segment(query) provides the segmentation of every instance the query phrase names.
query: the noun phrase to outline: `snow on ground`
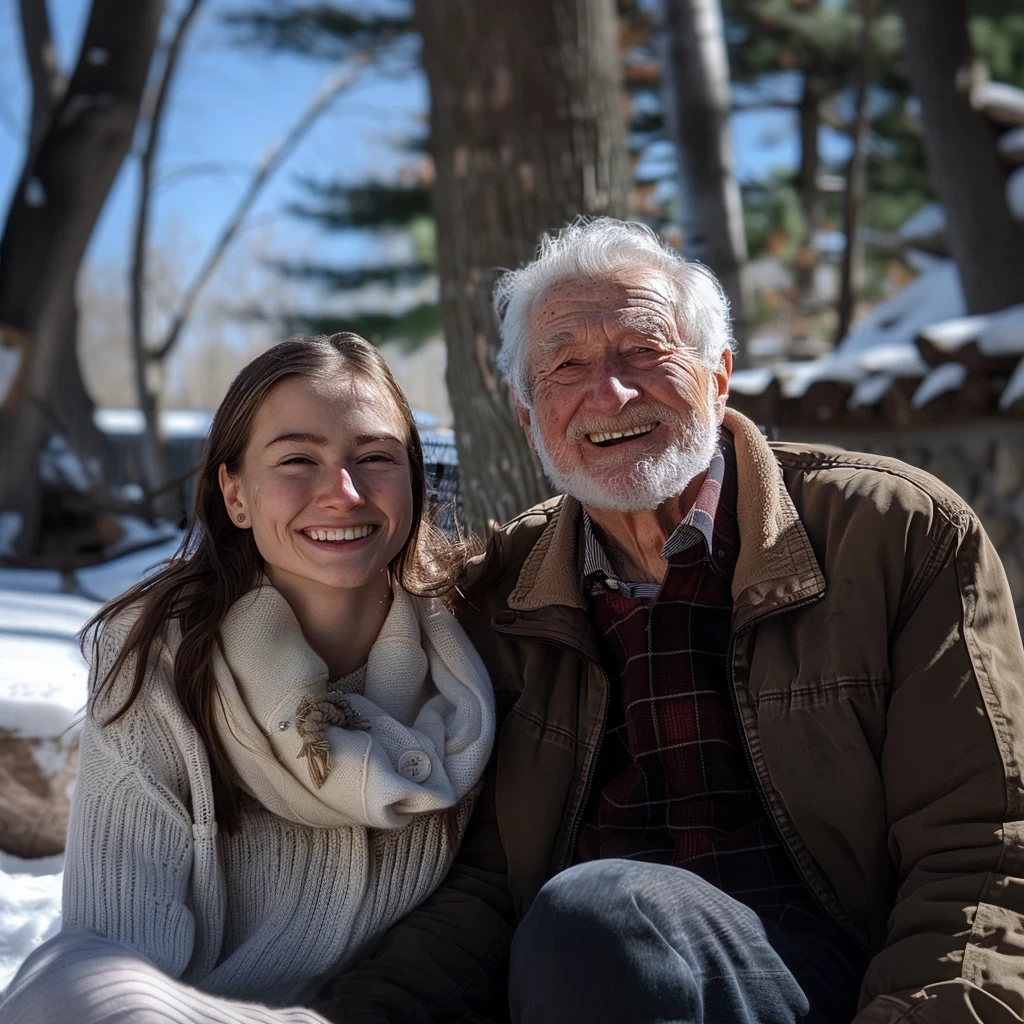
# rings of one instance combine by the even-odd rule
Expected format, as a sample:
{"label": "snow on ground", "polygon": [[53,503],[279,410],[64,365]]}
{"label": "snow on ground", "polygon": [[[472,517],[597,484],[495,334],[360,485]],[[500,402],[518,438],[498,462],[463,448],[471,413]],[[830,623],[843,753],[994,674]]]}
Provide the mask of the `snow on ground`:
{"label": "snow on ground", "polygon": [[[75,584],[93,599],[63,593],[60,573],[36,570],[0,569],[0,728],[28,737],[46,739],[38,746],[37,757],[71,741],[86,699],[87,665],[78,648],[77,633],[104,601],[124,591],[156,563],[173,555],[181,538],[178,533],[163,543],[75,573]],[[59,930],[63,855],[26,861],[0,851],[0,993],[4,989],[30,951]]]}
{"label": "snow on ground", "polygon": [[85,703],[87,668],[78,646],[76,634],[99,607],[98,603],[69,595],[25,593],[0,589],[0,727],[26,737],[56,738],[71,725]]}
{"label": "snow on ground", "polygon": [[0,993],[6,987],[23,961],[35,947],[56,933],[60,928],[61,893],[64,854],[32,860],[24,860],[0,851]]}

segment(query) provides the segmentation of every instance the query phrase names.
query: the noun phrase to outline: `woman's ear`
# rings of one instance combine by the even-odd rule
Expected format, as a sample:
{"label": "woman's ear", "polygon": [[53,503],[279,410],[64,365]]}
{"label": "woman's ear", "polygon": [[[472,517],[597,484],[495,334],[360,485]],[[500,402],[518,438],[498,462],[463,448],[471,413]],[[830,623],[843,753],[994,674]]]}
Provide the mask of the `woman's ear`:
{"label": "woman's ear", "polygon": [[231,476],[225,464],[221,463],[218,469],[218,480],[222,493],[229,518],[238,526],[243,529],[247,529],[252,526],[242,491],[240,478]]}

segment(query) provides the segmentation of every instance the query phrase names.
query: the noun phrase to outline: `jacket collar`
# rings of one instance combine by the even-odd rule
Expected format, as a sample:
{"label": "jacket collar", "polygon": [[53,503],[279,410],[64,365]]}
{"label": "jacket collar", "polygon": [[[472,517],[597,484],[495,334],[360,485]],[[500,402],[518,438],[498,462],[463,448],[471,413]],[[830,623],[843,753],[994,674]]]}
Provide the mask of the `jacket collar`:
{"label": "jacket collar", "polygon": [[[769,445],[752,421],[727,407],[724,424],[734,436],[737,472],[737,519],[741,546],[733,578],[733,631],[755,619],[824,592],[826,584],[805,529],[782,479],[781,469]],[[578,558],[582,508],[577,500],[565,495],[551,510],[548,524],[526,558],[507,605],[514,612],[536,612],[553,605],[586,611],[579,583]]]}

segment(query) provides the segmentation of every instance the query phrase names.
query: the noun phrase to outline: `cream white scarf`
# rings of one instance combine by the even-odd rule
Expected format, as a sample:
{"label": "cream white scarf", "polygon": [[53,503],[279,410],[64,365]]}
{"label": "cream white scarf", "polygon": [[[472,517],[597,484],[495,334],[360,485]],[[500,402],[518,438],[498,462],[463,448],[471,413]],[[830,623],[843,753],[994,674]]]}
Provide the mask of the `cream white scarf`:
{"label": "cream white scarf", "polygon": [[[331,693],[326,665],[308,644],[289,605],[276,589],[264,583],[233,604],[220,629],[223,652],[215,655],[217,727],[229,759],[243,787],[273,813],[285,819],[317,827],[363,826],[377,828],[399,828],[415,816],[453,807],[474,788],[488,760],[494,736],[493,690],[485,668],[465,633],[440,601],[412,596],[394,584],[392,607],[368,658],[363,693]],[[308,742],[311,731],[322,740],[318,755],[312,757]]]}

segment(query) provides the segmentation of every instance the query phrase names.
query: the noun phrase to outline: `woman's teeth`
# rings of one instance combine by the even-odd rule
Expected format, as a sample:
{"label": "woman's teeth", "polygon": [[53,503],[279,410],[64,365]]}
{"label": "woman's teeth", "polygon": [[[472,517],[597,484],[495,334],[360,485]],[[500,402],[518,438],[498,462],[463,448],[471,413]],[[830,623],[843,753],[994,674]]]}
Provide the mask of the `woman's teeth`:
{"label": "woman's teeth", "polygon": [[376,529],[376,525],[369,524],[360,526],[337,529],[311,528],[303,530],[304,534],[312,539],[320,541],[350,541],[360,539],[368,535]]}
{"label": "woman's teeth", "polygon": [[633,436],[638,436],[646,434],[652,431],[657,425],[655,422],[647,425],[631,428],[621,432],[611,432],[588,434],[587,437],[593,443],[598,444],[617,439]]}

